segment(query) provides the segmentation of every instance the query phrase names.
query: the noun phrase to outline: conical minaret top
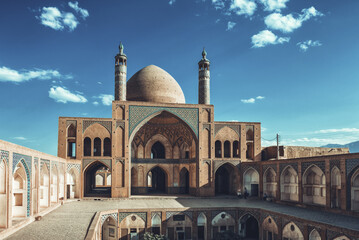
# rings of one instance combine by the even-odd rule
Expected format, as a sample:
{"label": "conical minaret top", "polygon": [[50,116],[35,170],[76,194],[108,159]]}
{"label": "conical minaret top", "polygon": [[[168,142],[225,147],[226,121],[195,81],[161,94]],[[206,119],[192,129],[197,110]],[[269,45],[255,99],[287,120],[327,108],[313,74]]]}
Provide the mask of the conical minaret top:
{"label": "conical minaret top", "polygon": [[198,99],[198,103],[201,104],[210,104],[210,68],[209,70],[210,65],[210,61],[206,58],[207,54],[205,50],[205,48],[203,48],[202,55],[202,59],[198,62],[199,68],[199,80]]}
{"label": "conical minaret top", "polygon": [[119,47],[119,52],[115,57],[115,100],[126,101],[126,87],[127,67],[127,57],[125,53],[124,55],[124,47],[121,41]]}

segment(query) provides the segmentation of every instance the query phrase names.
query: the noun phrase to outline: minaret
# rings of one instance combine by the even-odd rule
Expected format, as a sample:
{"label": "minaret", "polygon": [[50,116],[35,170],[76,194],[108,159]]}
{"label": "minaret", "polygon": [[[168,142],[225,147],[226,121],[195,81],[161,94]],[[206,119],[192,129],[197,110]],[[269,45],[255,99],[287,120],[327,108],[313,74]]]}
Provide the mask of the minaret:
{"label": "minaret", "polygon": [[120,53],[115,56],[115,100],[126,101],[126,86],[127,66],[127,57],[123,52],[124,48],[122,44],[122,42],[120,42],[119,48],[119,52]]}
{"label": "minaret", "polygon": [[201,104],[210,104],[210,72],[209,68],[210,66],[210,62],[206,57],[207,53],[206,53],[205,49],[203,49],[202,54],[202,59],[198,62],[199,68],[199,79],[198,98],[198,103]]}

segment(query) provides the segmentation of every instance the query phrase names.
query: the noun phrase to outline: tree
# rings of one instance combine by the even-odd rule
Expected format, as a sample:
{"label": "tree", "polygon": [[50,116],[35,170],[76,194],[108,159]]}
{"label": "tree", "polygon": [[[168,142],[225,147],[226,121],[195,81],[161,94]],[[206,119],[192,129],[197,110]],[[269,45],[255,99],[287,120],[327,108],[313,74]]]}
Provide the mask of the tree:
{"label": "tree", "polygon": [[141,240],[167,240],[167,237],[163,235],[150,233],[148,232],[146,232]]}

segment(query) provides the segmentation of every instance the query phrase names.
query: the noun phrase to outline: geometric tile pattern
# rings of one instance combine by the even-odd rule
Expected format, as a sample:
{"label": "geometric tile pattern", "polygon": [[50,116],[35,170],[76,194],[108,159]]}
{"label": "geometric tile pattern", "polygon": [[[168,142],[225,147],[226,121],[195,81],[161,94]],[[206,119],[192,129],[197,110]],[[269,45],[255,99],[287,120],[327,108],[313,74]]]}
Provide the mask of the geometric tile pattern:
{"label": "geometric tile pattern", "polygon": [[293,168],[297,173],[298,171],[298,163],[281,163],[280,166],[280,173],[282,173],[282,171],[285,167],[289,166],[293,167]]}
{"label": "geometric tile pattern", "polygon": [[66,171],[68,174],[73,167],[78,171],[79,174],[80,172],[80,164],[71,163],[67,163],[67,171]]}
{"label": "geometric tile pattern", "polygon": [[134,130],[143,120],[157,112],[166,111],[171,113],[175,115],[185,122],[193,131],[198,138],[198,108],[185,108],[163,107],[141,106],[129,106],[129,137]]}
{"label": "geometric tile pattern", "polygon": [[359,166],[359,159],[347,159],[346,162],[346,173],[348,177],[349,173],[351,173],[352,170],[358,166]]}
{"label": "geometric tile pattern", "polygon": [[112,121],[99,121],[87,120],[83,120],[83,134],[87,128],[92,125],[96,123],[100,124],[101,125],[106,128],[109,132],[111,135],[112,129]]}
{"label": "geometric tile pattern", "polygon": [[26,165],[27,165],[31,175],[32,158],[31,156],[23,155],[24,154],[13,153],[13,174],[17,165],[20,161],[22,159],[24,159],[26,163]]}
{"label": "geometric tile pattern", "polygon": [[268,168],[272,168],[276,174],[277,170],[277,165],[275,164],[269,164],[267,165],[263,165],[263,174]]}
{"label": "geometric tile pattern", "polygon": [[4,150],[0,150],[0,161],[4,160],[5,159],[7,164],[9,164],[9,152]]}
{"label": "geometric tile pattern", "polygon": [[347,210],[350,210],[351,208],[351,181],[352,177],[356,171],[358,168],[359,170],[359,159],[347,159],[345,163],[346,165],[347,184],[347,189],[346,193],[347,199]]}
{"label": "geometric tile pattern", "polygon": [[120,212],[119,215],[119,223],[128,216],[132,214],[134,214],[138,216],[146,223],[147,221],[147,213],[145,212]]}
{"label": "geometric tile pattern", "polygon": [[151,219],[156,215],[158,215],[162,220],[162,212],[151,212]]}
{"label": "geometric tile pattern", "polygon": [[224,124],[215,124],[215,136],[222,128],[227,127],[228,127],[234,130],[238,135],[240,138],[240,125],[236,125]]}
{"label": "geometric tile pattern", "polygon": [[118,223],[118,216],[117,211],[116,213],[106,214],[102,215],[101,218],[101,226],[102,226],[104,222],[108,217],[112,217],[113,219],[113,221],[114,219],[117,225]]}
{"label": "geometric tile pattern", "polygon": [[246,171],[250,168],[251,168],[255,169],[259,174],[259,165],[255,164],[248,164],[244,165],[241,169],[241,171],[242,173]]}
{"label": "geometric tile pattern", "polygon": [[315,165],[320,168],[323,172],[324,174],[325,170],[325,162],[323,161],[318,161],[316,162],[302,162],[302,168],[301,172],[302,170],[302,175],[303,175],[305,171],[309,166],[314,165]]}
{"label": "geometric tile pattern", "polygon": [[333,167],[336,166],[340,171],[340,160],[331,160],[330,163],[330,169],[331,171]]}
{"label": "geometric tile pattern", "polygon": [[166,220],[167,220],[173,216],[174,215],[181,214],[185,214],[187,216],[192,220],[193,216],[193,212],[191,211],[169,211],[167,212],[166,213]]}
{"label": "geometric tile pattern", "polygon": [[51,161],[51,171],[54,167],[55,165],[58,169],[58,162],[54,161]]}
{"label": "geometric tile pattern", "polygon": [[51,170],[50,167],[50,160],[45,159],[41,159],[40,164],[40,169],[42,170],[44,163],[46,165],[48,170],[50,171]]}

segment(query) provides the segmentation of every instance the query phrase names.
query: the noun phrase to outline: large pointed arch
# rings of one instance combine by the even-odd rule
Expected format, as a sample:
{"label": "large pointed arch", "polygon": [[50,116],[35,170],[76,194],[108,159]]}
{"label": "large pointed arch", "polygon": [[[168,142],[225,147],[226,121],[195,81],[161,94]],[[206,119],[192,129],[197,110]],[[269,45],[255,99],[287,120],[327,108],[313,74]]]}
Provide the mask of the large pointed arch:
{"label": "large pointed arch", "polygon": [[110,171],[111,169],[112,168],[102,161],[97,160],[89,164],[84,168],[83,173],[83,182],[84,184],[83,189],[83,193],[85,197],[110,197],[111,195],[111,187],[106,186],[96,187],[96,172],[99,170]]}
{"label": "large pointed arch", "polygon": [[325,206],[326,202],[326,180],[324,172],[316,165],[312,164],[304,171],[302,180],[303,188],[303,203],[321,205]]}
{"label": "large pointed arch", "polygon": [[298,184],[298,174],[297,172],[292,166],[288,165],[282,171],[280,177],[281,200],[292,201],[298,201],[299,199]]}

